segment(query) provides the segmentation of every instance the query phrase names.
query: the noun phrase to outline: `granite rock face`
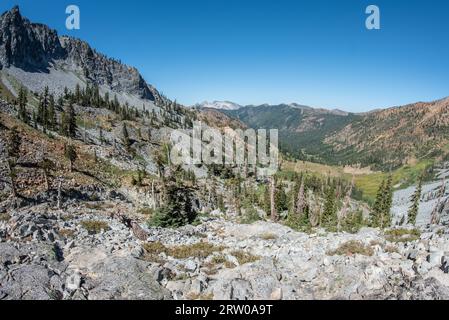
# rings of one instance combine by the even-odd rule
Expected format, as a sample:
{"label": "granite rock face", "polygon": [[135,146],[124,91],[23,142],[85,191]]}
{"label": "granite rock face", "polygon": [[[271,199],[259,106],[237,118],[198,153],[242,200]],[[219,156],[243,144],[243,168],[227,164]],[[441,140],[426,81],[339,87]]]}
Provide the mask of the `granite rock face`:
{"label": "granite rock face", "polygon": [[[243,300],[251,299],[290,300],[337,299],[358,300],[373,299],[428,300],[449,299],[449,284],[448,263],[449,233],[440,227],[428,227],[417,240],[393,242],[387,239],[381,230],[366,228],[356,234],[316,232],[311,234],[300,233],[278,224],[261,221],[248,226],[218,218],[203,218],[200,225],[172,229],[150,228],[141,223],[148,236],[146,240],[138,239],[129,227],[101,210],[93,211],[77,202],[66,206],[62,212],[54,209],[47,204],[9,210],[10,218],[0,223],[0,230],[5,236],[0,239],[0,299],[73,299],[77,300],[206,299]],[[99,221],[108,225],[108,229],[95,233],[85,229],[82,221]],[[348,243],[370,249],[364,252],[338,251],[340,247]],[[111,200],[107,207],[122,205],[119,200]],[[146,244],[156,244],[154,251]],[[162,248],[173,248],[172,252]]]}
{"label": "granite rock face", "polygon": [[104,85],[116,92],[132,94],[151,101],[155,101],[163,99],[155,88],[147,84],[138,71],[117,61],[95,51],[86,42],[69,37],[59,37],[56,31],[43,24],[33,23],[21,16],[18,6],[5,13],[0,17],[0,69],[15,67],[27,72],[48,72],[52,69],[71,71],[83,77],[89,82],[99,85]]}

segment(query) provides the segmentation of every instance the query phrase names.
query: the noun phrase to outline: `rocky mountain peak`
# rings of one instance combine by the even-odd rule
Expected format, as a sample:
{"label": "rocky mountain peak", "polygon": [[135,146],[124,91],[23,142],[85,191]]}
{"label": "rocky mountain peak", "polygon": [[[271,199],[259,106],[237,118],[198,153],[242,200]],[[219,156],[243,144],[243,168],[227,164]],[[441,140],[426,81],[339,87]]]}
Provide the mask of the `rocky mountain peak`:
{"label": "rocky mountain peak", "polygon": [[9,11],[3,14],[0,18],[0,68],[6,68],[13,66],[29,71],[45,70],[52,59],[64,58],[64,52],[59,41],[57,33],[46,26],[41,24],[34,24],[20,14],[20,10],[17,5]]}
{"label": "rocky mountain peak", "polygon": [[156,89],[147,84],[136,68],[127,66],[116,60],[95,51],[89,44],[84,41],[65,36],[60,37],[56,31],[43,24],[33,23],[20,15],[20,10],[17,6],[0,16],[0,69],[15,67],[28,72],[43,72],[48,73],[50,68],[63,69],[82,76],[88,82],[109,87],[113,91],[131,94],[147,100],[155,101],[163,99]]}

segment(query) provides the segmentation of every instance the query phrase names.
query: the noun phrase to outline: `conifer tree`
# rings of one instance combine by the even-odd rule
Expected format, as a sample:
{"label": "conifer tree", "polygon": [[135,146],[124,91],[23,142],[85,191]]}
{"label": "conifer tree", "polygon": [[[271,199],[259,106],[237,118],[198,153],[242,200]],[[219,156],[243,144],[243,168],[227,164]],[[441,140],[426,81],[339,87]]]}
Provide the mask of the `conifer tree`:
{"label": "conifer tree", "polygon": [[80,86],[81,85],[77,84],[75,90],[75,100],[77,104],[78,102],[78,105],[81,101],[81,91]]}
{"label": "conifer tree", "polygon": [[66,159],[69,161],[69,166],[70,172],[73,172],[73,169],[74,163],[78,157],[76,150],[74,146],[69,144],[66,144],[64,148],[65,154]]}
{"label": "conifer tree", "polygon": [[12,195],[15,199],[17,196],[17,191],[15,179],[16,179],[17,171],[16,173],[17,162],[20,156],[21,137],[18,132],[17,127],[13,127],[10,132],[9,138],[7,142],[7,148],[8,156],[7,163],[8,171],[10,179]]}
{"label": "conifer tree", "polygon": [[65,111],[62,117],[62,122],[61,129],[63,134],[68,137],[73,138],[76,136],[77,127],[76,120],[76,115],[72,104],[70,102],[67,106]]}
{"label": "conifer tree", "polygon": [[166,204],[154,214],[149,224],[152,226],[165,227],[180,227],[195,221],[197,214],[192,205],[193,195],[191,189],[176,183],[169,183],[166,187]]}
{"label": "conifer tree", "polygon": [[325,202],[324,209],[322,217],[322,224],[325,226],[330,227],[336,224],[336,198],[335,187],[332,183],[327,189]]}
{"label": "conifer tree", "polygon": [[104,138],[103,131],[102,127],[99,127],[99,139],[102,146],[104,143]]}
{"label": "conifer tree", "polygon": [[131,147],[131,142],[129,136],[129,134],[127,128],[126,123],[123,123],[122,132],[123,139],[123,143],[128,151],[129,149],[130,145]]}
{"label": "conifer tree", "polygon": [[27,124],[29,124],[30,120],[29,116],[27,112],[26,107],[28,102],[27,93],[26,89],[22,86],[20,87],[18,98],[18,108],[19,106],[18,115],[20,120]]}
{"label": "conifer tree", "polygon": [[418,214],[420,201],[421,200],[422,190],[422,181],[423,179],[422,174],[419,178],[417,187],[415,191],[410,200],[411,200],[412,204],[408,212],[408,222],[413,225],[417,224],[416,223],[416,218]]}
{"label": "conifer tree", "polygon": [[51,186],[50,177],[50,173],[51,171],[54,167],[55,166],[53,162],[47,158],[44,158],[39,164],[39,166],[42,170],[44,174],[45,183],[46,187],[46,190],[49,191]]}
{"label": "conifer tree", "polygon": [[56,122],[57,124],[56,116],[55,105],[54,96],[52,95],[50,95],[49,100],[47,116],[47,121],[48,129],[53,131],[56,130]]}
{"label": "conifer tree", "polygon": [[382,217],[381,228],[387,228],[391,226],[391,208],[393,200],[393,178],[391,174],[390,174],[387,179],[386,183],[385,183],[383,199],[382,208]]}
{"label": "conifer tree", "polygon": [[376,200],[373,207],[372,218],[372,226],[375,227],[380,227],[382,223],[382,219],[383,203],[385,191],[385,180],[383,180],[379,188],[376,196]]}
{"label": "conifer tree", "polygon": [[288,210],[288,202],[286,193],[282,184],[279,184],[276,188],[275,199],[276,211],[279,213]]}

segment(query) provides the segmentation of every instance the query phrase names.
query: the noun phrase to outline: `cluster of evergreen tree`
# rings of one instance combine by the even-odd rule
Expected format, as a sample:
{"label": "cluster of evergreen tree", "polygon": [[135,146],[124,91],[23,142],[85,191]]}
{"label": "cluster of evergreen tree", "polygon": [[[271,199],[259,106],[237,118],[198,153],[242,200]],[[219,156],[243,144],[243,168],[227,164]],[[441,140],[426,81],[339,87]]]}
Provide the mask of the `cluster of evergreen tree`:
{"label": "cluster of evergreen tree", "polygon": [[180,186],[176,184],[170,184],[166,190],[167,199],[166,204],[157,210],[150,221],[150,225],[161,227],[180,227],[195,221],[197,215],[192,206],[193,198],[192,190],[183,186]]}
{"label": "cluster of evergreen tree", "polygon": [[55,100],[53,95],[49,93],[48,87],[46,87],[43,93],[39,95],[39,99],[38,110],[35,119],[36,123],[42,127],[44,132],[49,131],[54,131],[57,127],[56,109]]}
{"label": "cluster of evergreen tree", "polygon": [[387,179],[383,180],[378,190],[375,203],[374,203],[372,216],[371,223],[373,227],[383,228],[387,228],[391,226],[391,209],[393,197],[393,176],[390,174]]}

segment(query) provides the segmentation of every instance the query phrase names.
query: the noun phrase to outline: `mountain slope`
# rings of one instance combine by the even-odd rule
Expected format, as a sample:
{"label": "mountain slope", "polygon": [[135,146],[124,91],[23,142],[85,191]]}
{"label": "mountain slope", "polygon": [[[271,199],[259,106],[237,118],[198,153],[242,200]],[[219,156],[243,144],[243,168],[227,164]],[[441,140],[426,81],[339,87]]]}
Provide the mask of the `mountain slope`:
{"label": "mountain slope", "polygon": [[325,143],[329,145],[335,153],[349,162],[396,167],[421,159],[441,157],[447,154],[449,141],[449,98],[427,103],[421,102],[404,106],[369,113],[347,125],[336,133],[327,137]]}
{"label": "mountain slope", "polygon": [[348,114],[321,109],[314,109],[309,107],[297,105],[288,105],[284,104],[275,106],[269,105],[243,107],[238,110],[222,110],[222,112],[241,121],[249,127],[257,129],[279,129],[280,146],[283,151],[292,155],[300,159],[324,162],[331,162],[332,157],[329,153],[329,147],[323,142],[328,135],[341,129],[359,117],[354,114]]}
{"label": "mountain slope", "polygon": [[360,114],[353,114],[338,110],[315,109],[308,107],[294,104],[273,106],[268,105],[243,107],[237,110],[220,110],[224,113],[238,120],[253,128],[278,129],[280,134],[280,147],[287,153],[301,160],[307,160],[329,164],[370,166],[374,168],[387,170],[426,159],[438,159],[446,155],[449,149],[449,98],[427,103],[418,103]]}

